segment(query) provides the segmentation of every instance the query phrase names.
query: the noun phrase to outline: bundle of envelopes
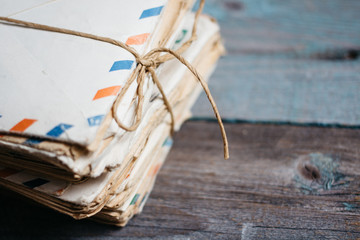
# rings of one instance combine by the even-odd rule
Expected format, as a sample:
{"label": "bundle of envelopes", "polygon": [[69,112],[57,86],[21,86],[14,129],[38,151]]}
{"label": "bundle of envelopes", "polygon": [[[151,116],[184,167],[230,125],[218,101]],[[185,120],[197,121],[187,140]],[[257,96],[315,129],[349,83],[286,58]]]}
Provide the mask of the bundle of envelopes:
{"label": "bundle of envelopes", "polygon": [[[168,107],[164,103],[163,95],[148,73],[142,82],[135,81],[131,83],[114,110],[113,105],[122,89],[137,68],[137,59],[125,49],[101,41],[22,26],[2,21],[0,25],[0,82],[0,185],[27,197],[37,202],[78,219],[89,217],[100,222],[122,226],[135,214],[140,212],[153,186],[157,174],[172,144],[171,131],[171,120]],[[103,36],[123,42],[143,55],[152,49],[162,47],[177,50],[192,37],[195,15],[191,12],[194,2],[190,0],[107,0],[103,1],[89,0],[46,0],[22,1],[0,0],[0,16]],[[174,114],[175,131],[190,115],[190,109],[201,91],[201,87],[191,72],[176,59],[171,59],[157,66],[155,71]],[[196,21],[196,39],[181,54],[206,80],[211,73],[217,60],[223,51],[218,25],[212,18],[202,15]],[[131,126],[138,116],[139,88],[143,93],[141,118],[137,127],[131,131],[121,128],[114,119],[114,113],[125,126]]]}

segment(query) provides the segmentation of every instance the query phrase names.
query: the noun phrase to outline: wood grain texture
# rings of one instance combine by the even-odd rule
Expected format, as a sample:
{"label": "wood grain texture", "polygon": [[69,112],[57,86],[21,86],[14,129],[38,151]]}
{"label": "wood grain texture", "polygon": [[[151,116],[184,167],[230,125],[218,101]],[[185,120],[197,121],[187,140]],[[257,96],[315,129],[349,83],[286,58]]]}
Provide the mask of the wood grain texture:
{"label": "wood grain texture", "polygon": [[[205,11],[214,16],[219,20],[227,51],[227,55],[220,61],[218,67],[210,81],[210,87],[223,117],[230,119],[237,119],[253,121],[260,121],[354,125],[360,126],[360,23],[358,15],[360,11],[360,2],[356,0],[307,0],[301,1],[291,0],[287,1],[277,0],[208,0]],[[194,118],[213,118],[212,112],[203,94],[194,108]]]}
{"label": "wood grain texture", "polygon": [[[1,191],[0,239],[196,239],[360,239],[360,163],[360,130],[280,125],[240,124],[226,124],[229,137],[231,158],[227,161],[222,160],[221,143],[218,127],[215,123],[197,122],[188,122],[176,136],[174,147],[158,178],[153,191],[143,213],[131,220],[128,226],[122,229],[87,221],[78,221],[39,206],[6,192]],[[360,11],[360,2],[356,0],[286,0],[223,0],[207,0],[206,11],[219,20],[229,55],[222,59],[209,84],[223,117],[232,120],[267,121],[305,123],[338,123],[344,125],[360,126],[360,59],[360,23],[357,19]],[[196,118],[212,118],[212,111],[203,95],[194,108]]]}
{"label": "wood grain texture", "polygon": [[[360,158],[360,130],[346,129],[250,124],[225,124],[229,136],[231,158],[225,162],[222,158],[220,134],[216,123],[196,122],[187,122],[181,131],[175,137],[175,144],[158,178],[154,189],[146,205],[142,214],[132,219],[127,227],[120,229],[87,221],[76,221],[47,209],[36,206],[11,196],[4,197],[5,193],[1,193],[0,239],[24,239],[32,237],[39,239],[117,239],[121,237],[125,239],[355,239],[360,238],[360,194],[359,190]],[[318,175],[305,174],[314,170],[318,170]],[[306,169],[301,170],[305,163]]]}

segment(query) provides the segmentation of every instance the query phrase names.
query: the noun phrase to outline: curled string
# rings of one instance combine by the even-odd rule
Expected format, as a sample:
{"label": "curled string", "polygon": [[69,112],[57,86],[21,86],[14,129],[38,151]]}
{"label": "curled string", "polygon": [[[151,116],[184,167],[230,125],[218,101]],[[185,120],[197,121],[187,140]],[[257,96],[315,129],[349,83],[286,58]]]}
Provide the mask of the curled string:
{"label": "curled string", "polygon": [[[187,41],[176,51],[162,47],[156,48],[152,50],[143,56],[140,56],[136,50],[130,46],[122,42],[109,38],[67,29],[49,26],[0,16],[0,21],[7,22],[26,27],[40,30],[61,33],[104,42],[123,48],[132,54],[135,58],[137,63],[136,67],[118,95],[115,100],[112,107],[112,115],[119,127],[127,131],[132,131],[136,130],[140,123],[142,118],[142,112],[144,100],[143,86],[147,75],[150,74],[153,81],[161,93],[164,103],[171,116],[171,133],[173,133],[175,121],[171,105],[168,100],[160,82],[154,70],[161,64],[171,59],[176,59],[188,68],[188,69],[200,83],[204,90],[212,107],[219,124],[223,140],[224,154],[225,159],[229,159],[228,143],[225,130],[221,118],[214,100],[206,83],[194,67],[185,59],[180,54],[182,53],[187,49],[196,38],[196,28],[199,17],[204,5],[205,0],[201,0],[199,8],[196,13],[192,34],[191,38]],[[136,91],[137,101],[134,123],[130,126],[126,126],[122,124],[116,113],[116,111],[123,97],[131,85],[136,79],[137,83],[137,87]],[[165,55],[160,56],[161,53],[165,53]]]}

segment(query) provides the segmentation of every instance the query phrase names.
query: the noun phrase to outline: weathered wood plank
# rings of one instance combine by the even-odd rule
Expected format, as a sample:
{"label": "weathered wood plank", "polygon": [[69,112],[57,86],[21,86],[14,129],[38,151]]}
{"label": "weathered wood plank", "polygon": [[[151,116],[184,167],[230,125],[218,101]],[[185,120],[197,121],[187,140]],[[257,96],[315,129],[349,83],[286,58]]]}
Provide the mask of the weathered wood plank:
{"label": "weathered wood plank", "polygon": [[360,148],[360,130],[329,128],[247,124],[226,124],[229,137],[231,158],[226,161],[222,160],[221,144],[217,123],[188,122],[175,137],[175,144],[158,178],[153,192],[142,214],[136,217],[123,229],[101,225],[88,221],[76,221],[47,209],[32,205],[12,197],[4,198],[3,193],[0,202],[2,206],[0,237],[7,238],[30,236],[40,239],[115,239],[122,237],[129,239],[298,239],[355,239],[360,237]]}
{"label": "weathered wood plank", "polygon": [[[280,0],[227,0],[223,1],[209,0],[205,10],[219,19],[222,33],[228,53],[219,63],[218,67],[210,81],[210,86],[223,116],[228,119],[237,119],[255,121],[272,121],[360,125],[360,21],[357,21],[360,10],[360,2],[355,0],[284,1]],[[194,108],[195,117],[213,117],[205,96],[203,94]]]}

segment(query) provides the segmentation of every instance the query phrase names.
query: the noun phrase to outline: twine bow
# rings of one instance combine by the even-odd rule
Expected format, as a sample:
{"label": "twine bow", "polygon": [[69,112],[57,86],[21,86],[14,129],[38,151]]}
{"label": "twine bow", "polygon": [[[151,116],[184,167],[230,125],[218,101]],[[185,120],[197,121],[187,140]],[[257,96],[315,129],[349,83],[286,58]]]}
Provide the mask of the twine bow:
{"label": "twine bow", "polygon": [[[212,107],[219,124],[223,140],[224,154],[225,159],[229,159],[228,143],[225,130],[221,118],[214,100],[206,83],[194,67],[185,59],[180,54],[182,53],[187,49],[196,38],[196,32],[197,22],[204,5],[205,0],[201,0],[199,8],[196,13],[192,34],[191,38],[182,45],[178,50],[174,51],[170,49],[161,47],[152,50],[143,56],[140,56],[138,52],[133,48],[126,44],[111,38],[99,36],[87,33],[61,28],[54,27],[5,17],[0,17],[0,21],[12,23],[21,26],[46,31],[61,33],[91,39],[108,43],[122,48],[128,51],[134,56],[137,63],[136,67],[118,95],[112,106],[112,115],[119,127],[127,131],[132,131],[136,130],[140,123],[142,118],[142,112],[144,100],[143,86],[147,75],[150,74],[153,81],[159,90],[163,98],[164,103],[171,116],[171,134],[173,133],[175,121],[173,111],[160,82],[156,74],[155,69],[161,64],[171,59],[175,58],[188,68],[188,69],[200,83],[204,90]],[[126,126],[121,122],[116,113],[116,111],[123,97],[128,89],[135,80],[137,80],[137,88],[136,92],[137,100],[135,119],[134,123],[130,126]],[[161,53],[166,53],[165,55],[161,55]]]}

